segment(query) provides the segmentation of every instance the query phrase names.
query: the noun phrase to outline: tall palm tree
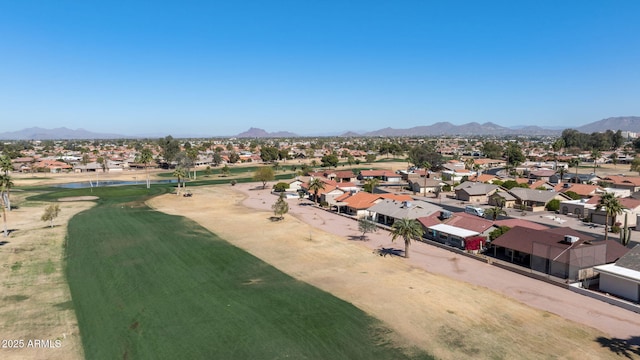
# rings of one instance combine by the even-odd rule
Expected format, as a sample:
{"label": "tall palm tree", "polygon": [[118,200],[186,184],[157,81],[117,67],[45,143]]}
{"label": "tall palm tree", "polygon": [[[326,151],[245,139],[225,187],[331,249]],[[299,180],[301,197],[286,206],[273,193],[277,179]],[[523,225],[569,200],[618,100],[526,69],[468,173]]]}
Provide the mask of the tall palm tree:
{"label": "tall palm tree", "polygon": [[[7,204],[6,199],[8,199],[8,187],[13,186],[9,175],[0,175],[0,194],[3,194],[0,197],[0,206],[2,207],[3,215],[4,233],[4,237],[8,237],[7,218],[7,214],[6,210],[8,205],[10,208],[10,204]],[[5,190],[7,191],[7,197],[4,196]]]}
{"label": "tall palm tree", "polygon": [[605,240],[608,240],[608,235],[609,219],[615,219],[616,215],[623,213],[623,208],[619,201],[613,193],[604,193],[598,201],[597,210],[603,209],[605,212]]}
{"label": "tall palm tree", "polygon": [[599,150],[595,149],[591,151],[591,158],[593,159],[594,165],[594,174],[596,173],[597,161],[601,156],[601,152]]}
{"label": "tall palm tree", "polygon": [[13,170],[13,167],[10,156],[3,155],[5,156],[0,157],[0,170],[5,173],[3,174],[7,176],[9,171]]}
{"label": "tall palm tree", "polygon": [[181,181],[181,179],[185,178],[186,174],[185,170],[183,168],[179,167],[178,167],[174,170],[173,175],[173,176],[177,177],[178,181],[177,191],[177,195],[180,195]]}
{"label": "tall palm tree", "polygon": [[412,240],[417,240],[421,239],[424,233],[423,227],[417,220],[413,219],[405,218],[399,219],[401,220],[396,220],[392,226],[392,230],[391,233],[393,242],[396,238],[400,237],[404,239],[405,248],[404,252],[405,254],[405,258],[409,258],[409,247]]}
{"label": "tall palm tree", "polygon": [[148,167],[149,163],[153,160],[153,155],[150,149],[146,148],[143,148],[139,154],[138,157],[137,162],[144,164],[145,171],[146,177],[146,183],[147,189],[150,188],[150,182],[149,178]]}
{"label": "tall palm tree", "polygon": [[578,183],[578,170],[580,163],[580,159],[578,158],[573,158],[569,160],[568,163],[570,167],[575,167],[575,174],[574,183]]}
{"label": "tall palm tree", "polygon": [[426,196],[426,191],[427,193],[426,187],[427,183],[427,179],[429,176],[429,169],[431,168],[431,164],[427,161],[423,161],[422,166],[425,170],[424,181],[424,196]]}
{"label": "tall palm tree", "polygon": [[310,181],[308,186],[309,190],[313,192],[314,194],[314,201],[317,205],[318,195],[318,194],[320,190],[325,188],[325,184],[324,183],[321,179],[316,177],[317,178],[314,178]]}
{"label": "tall palm tree", "polygon": [[4,174],[0,176],[0,195],[2,198],[4,207],[10,211],[11,211],[10,194],[10,188],[14,186],[14,184],[9,174]]}

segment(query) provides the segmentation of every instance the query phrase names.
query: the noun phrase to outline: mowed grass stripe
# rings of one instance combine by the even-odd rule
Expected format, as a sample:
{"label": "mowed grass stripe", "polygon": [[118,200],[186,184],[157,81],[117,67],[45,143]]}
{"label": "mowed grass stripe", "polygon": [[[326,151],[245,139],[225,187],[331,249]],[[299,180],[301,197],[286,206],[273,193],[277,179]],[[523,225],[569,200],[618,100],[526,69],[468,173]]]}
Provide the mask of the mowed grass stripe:
{"label": "mowed grass stripe", "polygon": [[67,245],[67,275],[78,319],[86,357],[90,359],[280,359],[360,359],[429,358],[412,348],[411,356],[388,344],[387,331],[380,323],[350,304],[288,276],[251,255],[233,246],[189,220],[157,212],[144,207],[131,207],[111,203],[102,205],[77,215],[70,221]]}

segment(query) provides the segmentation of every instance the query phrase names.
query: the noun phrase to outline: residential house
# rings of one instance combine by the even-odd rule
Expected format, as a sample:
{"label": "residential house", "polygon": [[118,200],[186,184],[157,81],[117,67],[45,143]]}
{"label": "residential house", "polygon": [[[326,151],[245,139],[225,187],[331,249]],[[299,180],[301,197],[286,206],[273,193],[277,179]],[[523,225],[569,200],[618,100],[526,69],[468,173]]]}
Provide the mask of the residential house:
{"label": "residential house", "polygon": [[363,191],[355,193],[348,192],[334,199],[330,205],[334,206],[339,213],[343,213],[360,218],[368,216],[368,209],[377,203],[385,199],[398,201],[399,202],[407,201],[411,202],[413,200],[411,196],[407,195],[393,194],[373,194]]}
{"label": "residential house", "polygon": [[561,214],[566,215],[572,214],[573,215],[580,219],[588,218],[591,213],[595,210],[596,205],[588,201],[588,199],[580,199],[576,200],[565,200],[560,202],[560,206],[559,210]]}
{"label": "residential house", "polygon": [[440,180],[435,178],[429,177],[426,178],[417,174],[408,174],[407,179],[408,183],[408,187],[415,193],[419,193],[425,195],[429,193],[438,193],[445,184]]}
{"label": "residential house", "polygon": [[60,161],[48,159],[41,159],[32,165],[32,169],[39,172],[44,172],[59,173],[64,171],[68,171],[72,170],[72,166],[66,163]]}
{"label": "residential house", "polygon": [[[640,200],[632,198],[617,198],[622,208],[622,213],[609,218],[609,225],[612,225],[616,223],[624,224],[626,217],[627,225],[631,227],[636,226],[637,220],[637,216],[640,215]],[[605,209],[599,209],[598,204],[600,200],[600,196],[595,196],[587,201],[588,203],[593,205],[594,207],[590,214],[591,222],[598,224],[605,224],[606,220],[606,214]]]}
{"label": "residential house", "polygon": [[488,204],[492,206],[496,206],[506,208],[514,208],[516,204],[517,198],[508,192],[508,190],[500,188],[503,189],[497,191],[488,197]]}
{"label": "residential house", "polygon": [[595,270],[599,275],[599,290],[611,294],[637,303],[640,302],[640,245],[637,245],[614,263],[596,266]]}
{"label": "residential house", "polygon": [[530,171],[528,176],[530,180],[539,181],[537,180],[549,181],[551,176],[553,176],[556,174],[555,170],[541,169],[542,170],[538,170]]}
{"label": "residential house", "polygon": [[356,179],[361,180],[377,179],[381,181],[393,183],[398,183],[402,180],[402,176],[390,170],[362,170]]}
{"label": "residential house", "polygon": [[436,224],[427,228],[425,234],[425,238],[440,242],[449,246],[456,247],[460,249],[465,249],[465,239],[478,236],[480,233],[470,230],[464,229],[459,227],[446,224]]}
{"label": "residential house", "polygon": [[582,280],[593,276],[594,266],[613,263],[625,254],[629,250],[614,240],[597,241],[592,237],[576,231],[568,227],[550,229],[546,230],[537,230],[516,226],[492,242],[495,257],[504,257],[510,261],[530,268],[536,271],[563,279],[576,280]]}
{"label": "residential house", "polygon": [[415,219],[429,216],[435,213],[440,213],[443,208],[428,202],[418,200],[406,201],[401,201],[386,199],[379,202],[367,209],[368,217],[379,223],[389,226],[392,226],[395,220],[404,218]]}
{"label": "residential house", "polygon": [[494,227],[498,227],[505,226],[511,228],[518,226],[527,228],[535,230],[546,230],[551,228],[547,226],[536,222],[523,219],[509,218],[511,219],[507,219],[497,220],[494,223]]}
{"label": "residential house", "polygon": [[493,194],[501,188],[497,185],[481,183],[476,183],[467,181],[455,187],[454,190],[456,197],[456,199],[472,203],[484,204],[488,203],[489,196]]}
{"label": "residential house", "polygon": [[516,187],[508,191],[517,199],[516,202],[517,206],[521,206],[523,210],[531,211],[535,212],[540,211],[544,211],[546,206],[550,201],[555,200],[563,201],[564,200],[570,200],[570,198],[564,194],[553,191],[534,190],[527,188],[520,188]]}
{"label": "residential house", "polygon": [[583,198],[589,198],[593,196],[602,194],[606,192],[605,189],[597,185],[590,184],[570,183],[562,183],[564,184],[559,184],[554,187],[554,191],[565,193],[571,191],[579,195]]}
{"label": "residential house", "polygon": [[530,179],[529,186],[530,189],[539,190],[539,189],[543,189],[544,191],[553,190],[554,190],[554,188],[553,184],[552,184],[546,180],[538,180],[534,181],[533,179]]}
{"label": "residential house", "polygon": [[629,189],[632,193],[635,192],[640,191],[640,176],[621,176],[609,175],[611,176],[606,176],[602,178],[603,182],[611,183],[610,187],[618,189]]}
{"label": "residential house", "polygon": [[497,180],[499,180],[495,175],[485,174],[479,174],[469,177],[469,181],[475,182],[488,183],[490,184]]}
{"label": "residential house", "polygon": [[497,168],[506,166],[506,161],[504,160],[492,159],[483,158],[481,159],[474,159],[474,165],[478,166],[482,169]]}
{"label": "residential house", "polygon": [[577,174],[577,176],[574,174],[569,173],[565,173],[563,180],[565,182],[577,183],[586,184],[596,184],[603,179],[600,178],[600,177],[593,173],[587,174]]}

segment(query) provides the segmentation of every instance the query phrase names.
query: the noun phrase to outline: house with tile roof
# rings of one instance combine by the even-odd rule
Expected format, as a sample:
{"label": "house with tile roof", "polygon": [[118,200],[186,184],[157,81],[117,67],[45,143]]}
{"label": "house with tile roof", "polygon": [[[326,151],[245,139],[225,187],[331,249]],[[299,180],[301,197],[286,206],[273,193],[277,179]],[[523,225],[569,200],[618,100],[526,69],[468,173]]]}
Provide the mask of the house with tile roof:
{"label": "house with tile roof", "polygon": [[595,270],[599,275],[599,290],[640,304],[640,245],[637,245],[614,263],[596,266]]}
{"label": "house with tile roof", "polygon": [[563,183],[564,184],[559,184],[554,187],[554,191],[565,193],[571,191],[579,195],[583,198],[589,198],[593,196],[598,195],[605,194],[606,190],[600,186],[591,184],[587,184]]}
{"label": "house with tile roof", "polygon": [[523,219],[511,218],[509,219],[496,220],[494,223],[494,226],[497,227],[505,226],[511,228],[518,226],[527,228],[535,230],[546,230],[551,228],[547,226],[536,222]]}
{"label": "house with tile roof", "polygon": [[[623,210],[621,213],[609,218],[609,226],[617,223],[624,224],[625,217],[627,221],[627,225],[631,227],[636,226],[637,222],[637,218],[640,213],[640,200],[632,198],[617,198]],[[586,202],[594,207],[589,214],[591,222],[598,224],[605,224],[607,216],[604,209],[599,209],[598,204],[600,200],[601,196],[594,196]]]}
{"label": "house with tile roof", "polygon": [[360,218],[365,217],[369,215],[368,209],[377,203],[383,200],[394,200],[399,202],[408,201],[410,202],[414,200],[410,195],[392,194],[373,194],[363,191],[355,193],[349,192],[335,198],[329,204],[336,209],[337,212],[346,214]]}
{"label": "house with tile roof", "polygon": [[629,189],[632,193],[635,192],[640,191],[640,176],[628,176],[612,175],[602,177],[602,181],[609,183],[612,188],[625,189]]}
{"label": "house with tile roof", "polygon": [[537,230],[516,226],[499,237],[492,242],[493,256],[500,258],[505,258],[509,261],[529,268],[535,271],[564,279],[575,280],[583,280],[594,276],[594,266],[614,263],[630,250],[613,240],[597,241],[591,236],[580,233],[568,227],[557,228],[545,230]]}

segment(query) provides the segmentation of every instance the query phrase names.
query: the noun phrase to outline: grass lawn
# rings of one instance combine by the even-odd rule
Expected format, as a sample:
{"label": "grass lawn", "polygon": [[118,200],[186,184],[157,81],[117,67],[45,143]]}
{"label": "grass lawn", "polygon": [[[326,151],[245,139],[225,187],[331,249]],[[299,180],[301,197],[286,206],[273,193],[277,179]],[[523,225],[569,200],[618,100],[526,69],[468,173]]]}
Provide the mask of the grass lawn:
{"label": "grass lawn", "polygon": [[[401,349],[391,343],[389,331],[381,323],[350,304],[305,283],[296,280],[202,228],[190,220],[154,211],[134,199],[144,197],[144,192],[126,187],[102,188],[99,205],[75,216],[68,225],[66,272],[79,324],[85,354],[88,359],[273,359],[280,358],[303,359],[378,359],[431,358],[415,349]],[[60,192],[49,197],[85,195],[86,189]],[[164,193],[168,187],[157,187],[152,193]]]}

